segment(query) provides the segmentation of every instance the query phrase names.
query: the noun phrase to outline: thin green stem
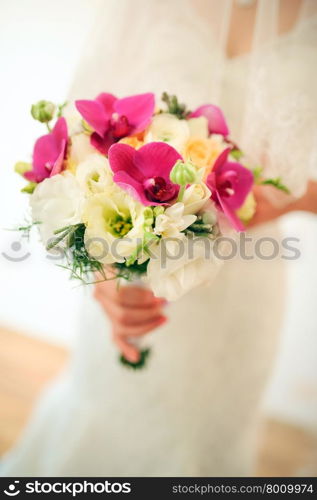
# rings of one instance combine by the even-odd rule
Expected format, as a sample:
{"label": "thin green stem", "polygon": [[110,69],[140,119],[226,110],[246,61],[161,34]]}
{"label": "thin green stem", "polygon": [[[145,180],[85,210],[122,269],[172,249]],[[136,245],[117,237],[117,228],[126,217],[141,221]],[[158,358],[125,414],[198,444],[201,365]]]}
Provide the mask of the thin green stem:
{"label": "thin green stem", "polygon": [[185,191],[185,187],[186,187],[185,185],[181,185],[180,188],[177,200],[177,202],[181,202],[183,199],[183,198]]}

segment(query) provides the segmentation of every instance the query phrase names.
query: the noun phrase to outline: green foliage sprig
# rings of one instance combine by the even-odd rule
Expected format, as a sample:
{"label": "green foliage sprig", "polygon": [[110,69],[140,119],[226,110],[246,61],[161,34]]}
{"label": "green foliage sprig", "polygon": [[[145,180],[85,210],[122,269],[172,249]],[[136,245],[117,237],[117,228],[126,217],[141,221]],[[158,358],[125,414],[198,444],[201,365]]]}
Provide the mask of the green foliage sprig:
{"label": "green foliage sprig", "polygon": [[188,115],[190,112],[187,108],[185,104],[181,103],[179,103],[178,99],[175,95],[171,95],[166,92],[164,92],[161,98],[163,102],[167,105],[167,109],[168,113],[176,115],[177,117],[181,119],[185,119]]}

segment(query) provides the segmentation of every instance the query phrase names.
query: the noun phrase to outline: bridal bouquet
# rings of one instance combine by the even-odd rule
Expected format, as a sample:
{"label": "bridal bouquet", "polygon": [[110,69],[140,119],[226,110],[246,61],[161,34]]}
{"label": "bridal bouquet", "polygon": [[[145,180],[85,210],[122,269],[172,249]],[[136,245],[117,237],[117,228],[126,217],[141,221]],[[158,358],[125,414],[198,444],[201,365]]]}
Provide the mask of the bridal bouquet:
{"label": "bridal bouquet", "polygon": [[259,169],[252,170],[243,160],[243,153],[228,139],[229,131],[222,111],[216,105],[203,105],[191,112],[173,96],[164,93],[160,104],[155,104],[155,97],[151,92],[119,99],[110,93],[103,93],[93,100],[80,100],[57,107],[51,102],[41,101],[31,107],[32,117],[46,125],[47,133],[35,141],[31,163],[18,162],[15,169],[29,182],[22,191],[29,193],[33,224],[37,224],[43,241],[49,251],[61,251],[72,276],[92,283],[96,279],[142,279],[153,291],[155,295],[174,301],[196,286],[210,283],[224,261],[213,250],[223,234],[230,230],[240,232],[254,214],[256,206],[252,191],[255,182],[270,183],[281,189],[287,190],[278,179],[263,180]]}

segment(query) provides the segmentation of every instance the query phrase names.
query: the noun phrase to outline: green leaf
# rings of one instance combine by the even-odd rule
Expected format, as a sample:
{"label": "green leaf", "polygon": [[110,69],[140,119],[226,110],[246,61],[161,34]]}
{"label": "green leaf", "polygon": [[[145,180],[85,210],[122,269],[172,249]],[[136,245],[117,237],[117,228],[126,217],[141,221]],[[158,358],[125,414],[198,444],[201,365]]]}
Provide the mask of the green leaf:
{"label": "green leaf", "polygon": [[235,160],[239,161],[242,157],[243,156],[243,152],[239,149],[234,149],[230,151],[230,156],[232,156]]}
{"label": "green leaf", "polygon": [[135,370],[144,368],[147,362],[147,360],[150,354],[150,349],[145,349],[141,351],[139,361],[134,363],[129,361],[122,355],[119,357],[121,364],[128,368],[134,369]]}
{"label": "green leaf", "polygon": [[166,103],[168,113],[176,115],[177,117],[181,119],[185,119],[190,112],[189,110],[188,112],[186,105],[182,103],[179,103],[177,97],[174,95],[170,95],[166,92],[164,92],[161,97],[162,101]]}
{"label": "green leaf", "polygon": [[254,177],[254,182],[257,183],[255,184],[260,183],[263,171],[263,167],[259,166],[255,167],[252,170]]}
{"label": "green leaf", "polygon": [[68,103],[68,101],[65,101],[65,102],[59,105],[58,106],[57,118],[60,118],[63,114],[63,110],[66,106]]}
{"label": "green leaf", "polygon": [[47,245],[45,249],[50,250],[56,246],[63,240],[73,231],[74,231],[73,226],[69,226],[69,228],[68,228],[56,238]]}
{"label": "green leaf", "polygon": [[25,187],[21,189],[21,192],[29,194],[32,194],[34,191],[37,185],[37,183],[33,182],[29,182]]}
{"label": "green leaf", "polygon": [[276,177],[278,178],[266,179],[260,183],[263,185],[271,185],[277,189],[282,191],[286,193],[286,194],[290,194],[290,191],[287,186],[285,186],[282,182],[280,177]]}

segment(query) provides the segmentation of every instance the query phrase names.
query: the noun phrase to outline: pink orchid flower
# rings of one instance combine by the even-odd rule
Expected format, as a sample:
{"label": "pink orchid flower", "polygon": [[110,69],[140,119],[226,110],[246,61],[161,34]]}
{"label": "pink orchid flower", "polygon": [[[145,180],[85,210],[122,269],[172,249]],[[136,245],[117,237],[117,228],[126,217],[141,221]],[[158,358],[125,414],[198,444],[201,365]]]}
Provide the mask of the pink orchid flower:
{"label": "pink orchid flower", "polygon": [[136,150],[130,146],[125,144],[116,144],[111,147],[109,151],[109,161],[111,168],[114,173],[114,180],[120,187],[128,192],[145,206],[165,204],[176,198],[179,191],[179,186],[171,182],[169,177],[172,169],[177,161],[182,159],[181,155],[171,146],[163,142],[151,142]]}
{"label": "pink orchid flower", "polygon": [[36,141],[33,152],[33,169],[24,173],[24,177],[30,181],[38,183],[43,181],[44,179],[60,173],[63,169],[63,164],[66,154],[68,137],[67,126],[65,118],[61,117],[57,121],[51,132],[41,137]]}
{"label": "pink orchid flower", "polygon": [[189,114],[188,118],[192,118],[204,116],[208,122],[208,127],[209,133],[221,134],[225,137],[229,135],[229,130],[226,121],[222,112],[220,108],[214,105],[210,105],[206,104],[208,105],[203,105],[197,108],[196,110]]}
{"label": "pink orchid flower", "polygon": [[243,204],[253,185],[254,179],[252,172],[237,162],[228,161],[228,156],[231,149],[227,148],[218,157],[213,168],[206,181],[207,185],[211,191],[211,198],[215,203],[217,208],[224,212],[225,215],[232,225],[238,231],[243,231],[244,227],[242,223],[235,213]]}
{"label": "pink orchid flower", "polygon": [[148,125],[154,112],[155,102],[155,98],[153,93],[148,93],[131,96],[120,99],[111,94],[106,93],[102,93],[94,100],[78,100],[75,102],[77,109],[87,123],[95,130],[91,136],[91,144],[99,151],[103,154],[107,154],[111,145],[124,137],[135,134],[144,130]]}

